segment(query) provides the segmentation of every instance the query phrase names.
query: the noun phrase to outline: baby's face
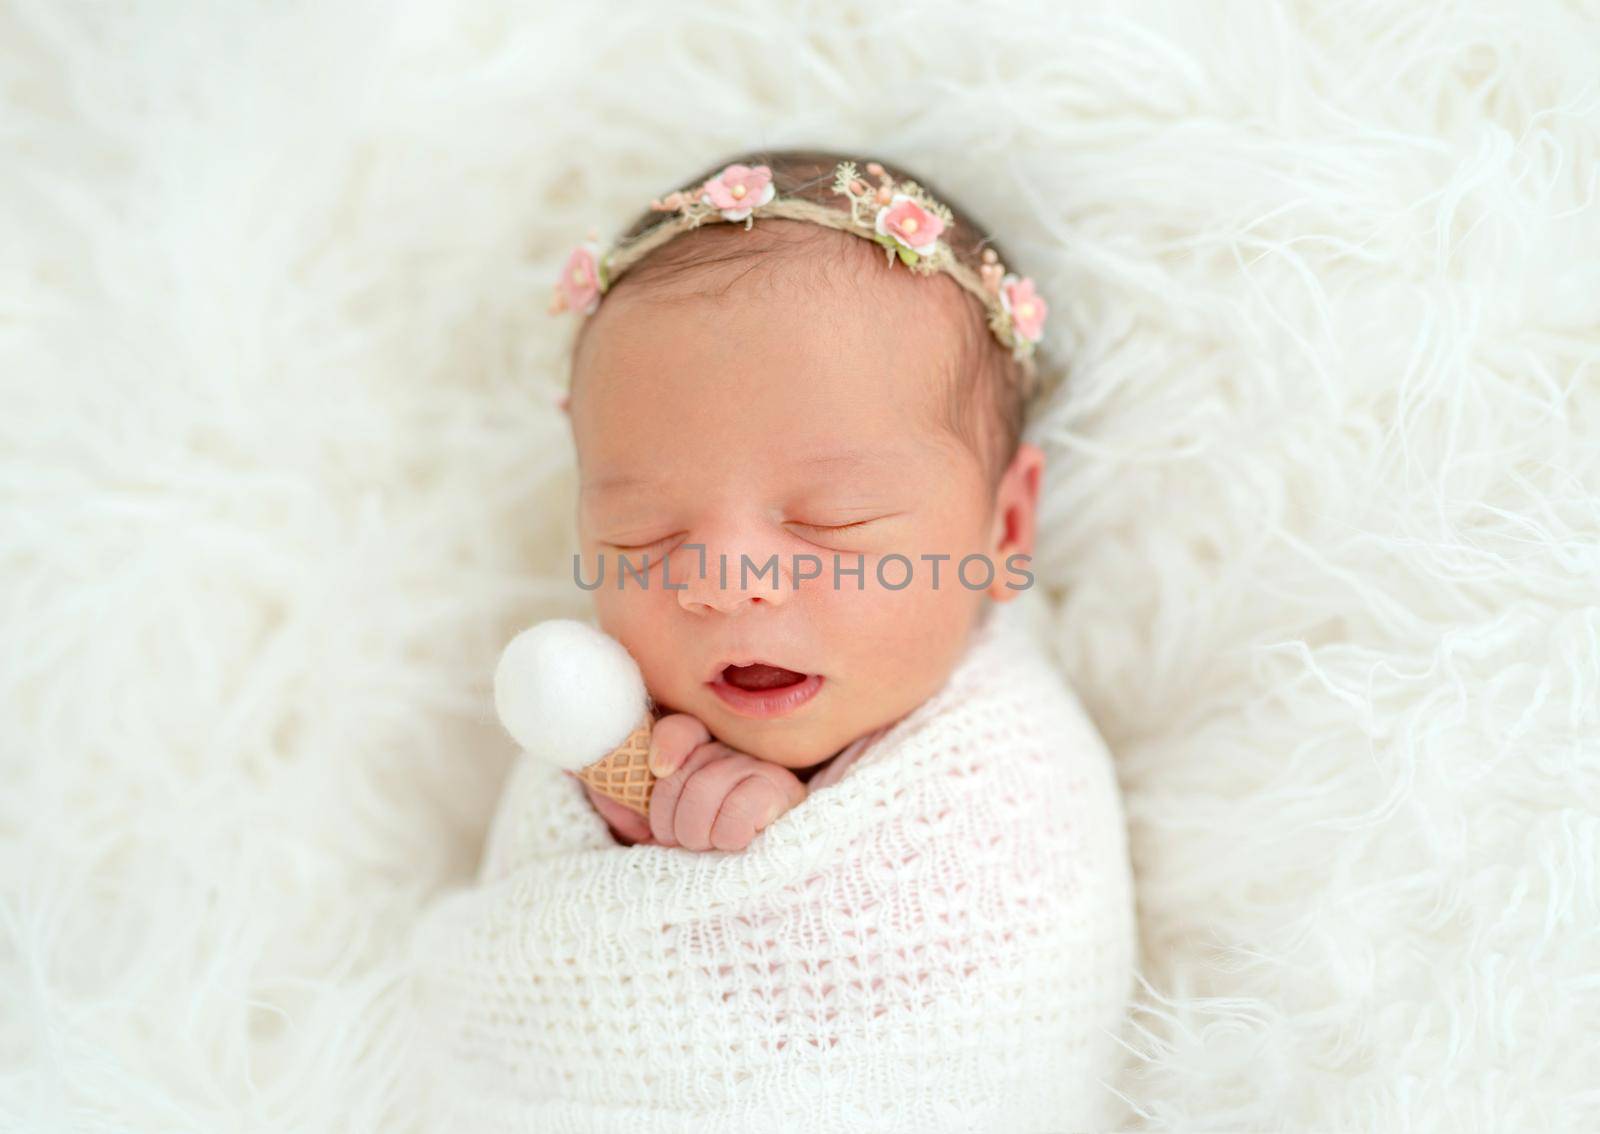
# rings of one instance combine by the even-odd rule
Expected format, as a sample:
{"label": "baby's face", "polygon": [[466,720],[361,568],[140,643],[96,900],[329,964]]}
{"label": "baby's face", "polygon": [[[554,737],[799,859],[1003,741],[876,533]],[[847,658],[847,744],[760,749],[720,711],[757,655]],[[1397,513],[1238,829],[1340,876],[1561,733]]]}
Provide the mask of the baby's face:
{"label": "baby's face", "polygon": [[[861,279],[766,278],[758,265],[721,296],[703,294],[736,275],[712,269],[690,287],[612,291],[592,319],[575,366],[570,412],[579,461],[582,579],[591,585],[603,560],[604,579],[594,594],[600,625],[632,653],[658,706],[698,716],[716,737],[742,751],[797,770],[825,760],[856,738],[905,714],[938,689],[952,669],[983,602],[1013,597],[1023,577],[1006,569],[1009,554],[1030,553],[1039,450],[1027,445],[995,491],[975,454],[938,426],[935,397],[941,354],[955,350],[956,314],[929,293],[951,281],[888,270],[877,247],[858,240],[883,270]],[[740,691],[745,676],[724,669],[760,661],[804,676],[764,673],[766,681],[788,681],[765,692]],[[994,563],[993,585],[976,590],[957,579],[957,563],[975,553]],[[623,553],[638,567],[649,553],[646,581],[620,571]],[[969,564],[968,582],[983,583],[981,564]]]}

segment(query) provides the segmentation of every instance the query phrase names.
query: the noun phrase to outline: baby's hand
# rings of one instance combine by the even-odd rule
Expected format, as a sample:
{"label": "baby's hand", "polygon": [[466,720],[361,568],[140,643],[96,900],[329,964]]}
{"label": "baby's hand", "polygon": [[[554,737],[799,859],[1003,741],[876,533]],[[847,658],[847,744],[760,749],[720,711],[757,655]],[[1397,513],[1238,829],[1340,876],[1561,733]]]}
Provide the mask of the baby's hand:
{"label": "baby's hand", "polygon": [[652,728],[650,768],[659,777],[652,790],[649,819],[585,785],[587,796],[620,844],[680,845],[690,850],[739,850],[747,846],[755,834],[806,797],[807,789],[789,769],[749,756],[712,739],[704,724],[690,714],[676,713],[661,718]]}
{"label": "baby's hand", "polygon": [[[631,808],[596,791],[586,784],[585,790],[590,803],[606,822],[613,837],[624,846],[653,842],[649,822],[646,818]],[[578,778],[575,774],[569,771],[565,774]]]}
{"label": "baby's hand", "polygon": [[652,790],[648,824],[657,844],[695,850],[740,851],[779,816],[806,798],[807,787],[788,769],[738,751],[712,739],[704,724],[690,714],[676,713],[661,718],[651,732],[650,769],[659,777]]}

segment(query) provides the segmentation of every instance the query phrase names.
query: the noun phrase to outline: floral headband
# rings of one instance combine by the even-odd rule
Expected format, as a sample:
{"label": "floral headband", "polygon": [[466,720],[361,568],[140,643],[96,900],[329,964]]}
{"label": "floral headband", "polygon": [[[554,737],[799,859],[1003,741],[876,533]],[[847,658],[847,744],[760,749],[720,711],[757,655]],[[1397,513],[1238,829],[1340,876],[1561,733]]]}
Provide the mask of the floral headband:
{"label": "floral headband", "polygon": [[1009,273],[992,248],[985,248],[977,272],[959,260],[940,236],[952,221],[951,211],[910,180],[895,182],[877,161],[867,162],[867,172],[879,181],[876,189],[860,177],[853,161],[837,164],[832,192],[849,200],[848,212],[799,197],[778,197],[769,166],[731,164],[704,182],[651,202],[652,210],[676,215],[630,240],[618,241],[602,250],[594,232],[570,254],[555,285],[550,314],[571,311],[587,317],[597,309],[600,298],[629,266],[676,236],[709,221],[744,222],[747,231],[759,215],[809,221],[871,239],[885,248],[890,268],[897,258],[916,274],[947,273],[985,304],[990,330],[1021,365],[1030,389],[1035,381],[1033,350],[1041,339],[1048,308],[1031,279]]}

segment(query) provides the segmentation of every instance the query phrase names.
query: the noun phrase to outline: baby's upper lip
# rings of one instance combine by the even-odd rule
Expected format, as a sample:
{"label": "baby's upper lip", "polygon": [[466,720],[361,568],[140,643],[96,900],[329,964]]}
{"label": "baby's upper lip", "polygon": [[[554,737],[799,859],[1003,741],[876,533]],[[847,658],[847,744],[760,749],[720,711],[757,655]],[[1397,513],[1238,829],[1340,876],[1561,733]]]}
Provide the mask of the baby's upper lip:
{"label": "baby's upper lip", "polygon": [[745,666],[761,664],[809,675],[812,671],[800,667],[785,665],[769,658],[751,654],[735,654],[714,663],[714,667],[706,679],[707,683],[714,683],[721,679],[724,670],[730,666]]}

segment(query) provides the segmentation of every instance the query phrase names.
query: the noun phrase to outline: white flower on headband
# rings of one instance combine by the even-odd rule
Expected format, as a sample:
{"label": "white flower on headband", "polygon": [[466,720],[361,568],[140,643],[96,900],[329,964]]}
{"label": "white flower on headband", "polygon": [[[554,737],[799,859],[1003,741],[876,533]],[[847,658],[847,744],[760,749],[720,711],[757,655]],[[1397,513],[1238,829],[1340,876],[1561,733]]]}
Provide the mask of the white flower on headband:
{"label": "white flower on headband", "polygon": [[874,223],[875,230],[882,236],[887,236],[919,256],[931,255],[945,226],[944,221],[912,198],[902,193],[895,193],[888,204],[878,209]]}
{"label": "white flower on headband", "polygon": [[1007,273],[1001,281],[999,296],[1003,308],[1011,320],[1013,332],[1020,338],[1035,344],[1041,339],[1044,321],[1048,313],[1048,306],[1043,298],[1036,293],[1034,283],[1031,278],[1026,277],[1019,279],[1016,275]]}
{"label": "white flower on headband", "polygon": [[714,177],[706,181],[702,188],[701,203],[717,208],[725,220],[738,221],[747,219],[754,208],[769,203],[774,197],[776,192],[770,168],[764,165],[751,167],[736,163],[726,167]]}
{"label": "white flower on headband", "polygon": [[553,314],[567,309],[587,316],[597,309],[604,284],[603,270],[600,263],[600,249],[595,241],[591,240],[578,245],[570,254],[556,283],[554,296],[550,309]]}

